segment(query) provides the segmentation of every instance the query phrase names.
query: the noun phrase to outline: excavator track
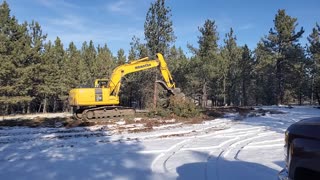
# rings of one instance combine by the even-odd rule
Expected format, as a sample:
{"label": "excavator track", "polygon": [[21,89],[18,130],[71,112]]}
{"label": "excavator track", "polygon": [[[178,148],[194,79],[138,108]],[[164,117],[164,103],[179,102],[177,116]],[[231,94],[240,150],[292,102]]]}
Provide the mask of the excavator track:
{"label": "excavator track", "polygon": [[102,107],[91,108],[85,109],[79,109],[74,112],[74,118],[78,120],[89,121],[104,120],[112,118],[117,118],[127,116],[134,116],[135,114],[135,109],[127,107],[117,106],[104,106]]}

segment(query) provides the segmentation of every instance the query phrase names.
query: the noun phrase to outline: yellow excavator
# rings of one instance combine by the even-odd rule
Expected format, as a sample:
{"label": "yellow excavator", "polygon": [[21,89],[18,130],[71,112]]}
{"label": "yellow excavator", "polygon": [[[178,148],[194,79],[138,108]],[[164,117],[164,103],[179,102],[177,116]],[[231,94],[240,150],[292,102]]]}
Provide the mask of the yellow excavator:
{"label": "yellow excavator", "polygon": [[107,79],[96,79],[94,84],[94,88],[78,88],[70,90],[69,95],[69,105],[72,107],[74,116],[77,119],[87,120],[102,119],[107,118],[118,117],[130,115],[134,115],[135,111],[133,108],[119,106],[119,94],[121,83],[122,78],[127,74],[145,70],[153,68],[158,67],[163,78],[163,81],[157,81],[168,93],[168,95],[172,95],[181,94],[180,89],[176,87],[166,62],[164,59],[162,54],[156,53],[157,59],[151,60],[147,57],[129,62],[129,63],[121,65],[115,68],[109,80]]}

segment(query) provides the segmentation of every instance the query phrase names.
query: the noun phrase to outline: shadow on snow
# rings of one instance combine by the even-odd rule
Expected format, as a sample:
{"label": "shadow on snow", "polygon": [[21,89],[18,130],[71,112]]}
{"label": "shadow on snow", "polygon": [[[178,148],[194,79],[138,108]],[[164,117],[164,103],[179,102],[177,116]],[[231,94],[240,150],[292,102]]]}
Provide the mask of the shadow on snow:
{"label": "shadow on snow", "polygon": [[176,172],[178,173],[178,180],[196,180],[194,179],[201,180],[238,180],[242,179],[249,180],[268,180],[277,179],[278,171],[264,165],[256,163],[242,161],[233,159],[233,160],[224,159],[223,157],[210,156],[208,153],[197,152],[193,152],[195,156],[204,156],[207,160],[207,162],[195,162],[181,165],[181,166],[176,168]]}

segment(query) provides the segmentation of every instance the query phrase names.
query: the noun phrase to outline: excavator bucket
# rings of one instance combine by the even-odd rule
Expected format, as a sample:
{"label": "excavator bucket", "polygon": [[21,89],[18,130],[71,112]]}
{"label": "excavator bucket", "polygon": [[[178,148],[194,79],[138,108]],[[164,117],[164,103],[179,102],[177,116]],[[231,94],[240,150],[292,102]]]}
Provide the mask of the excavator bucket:
{"label": "excavator bucket", "polygon": [[159,80],[155,81],[162,86],[168,93],[170,95],[179,96],[177,97],[185,98],[185,97],[184,93],[182,93],[180,88],[169,88],[164,81]]}

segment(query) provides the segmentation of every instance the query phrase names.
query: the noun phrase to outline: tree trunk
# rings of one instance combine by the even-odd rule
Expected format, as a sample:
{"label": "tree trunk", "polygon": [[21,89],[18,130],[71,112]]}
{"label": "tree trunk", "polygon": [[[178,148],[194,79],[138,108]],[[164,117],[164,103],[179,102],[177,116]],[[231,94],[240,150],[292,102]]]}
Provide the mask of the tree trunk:
{"label": "tree trunk", "polygon": [[30,114],[31,110],[30,107],[31,109],[31,100],[27,105],[27,114]]}
{"label": "tree trunk", "polygon": [[69,112],[70,111],[69,106],[70,108],[69,103],[68,99],[65,99],[63,105],[63,112]]}
{"label": "tree trunk", "polygon": [[278,82],[277,83],[278,87],[277,88],[277,104],[283,104],[284,96],[284,79],[282,69],[283,60],[284,59],[280,58],[277,60],[276,67],[276,77]]}
{"label": "tree trunk", "polygon": [[302,97],[301,86],[299,89],[299,104],[301,107],[302,103]]}
{"label": "tree trunk", "polygon": [[242,92],[243,104],[241,105],[246,106],[247,106],[247,101],[246,88],[245,84],[246,86],[246,84],[244,79],[243,78],[242,87]]}
{"label": "tree trunk", "polygon": [[14,111],[12,105],[9,105],[8,110],[8,114],[10,114],[14,113]]}
{"label": "tree trunk", "polygon": [[311,90],[311,99],[310,104],[312,105],[314,102],[314,74],[312,77]]}
{"label": "tree trunk", "polygon": [[45,97],[43,101],[43,113],[47,113],[47,98],[45,94]]}
{"label": "tree trunk", "polygon": [[205,82],[202,89],[202,95],[203,93],[202,98],[202,107],[204,107],[204,109],[207,105],[207,89],[206,85],[207,87],[207,82]]}
{"label": "tree trunk", "polygon": [[154,89],[153,104],[153,108],[156,109],[157,105],[157,82],[156,84],[157,79],[157,75],[156,73],[154,84]]}
{"label": "tree trunk", "polygon": [[6,104],[5,107],[5,112],[8,116],[9,112],[9,104]]}
{"label": "tree trunk", "polygon": [[[130,91],[129,95],[130,93],[129,98],[129,106],[132,107],[134,106],[132,106],[133,104],[132,105],[133,97],[133,93],[132,84],[130,87]],[[134,108],[136,108],[135,106]]]}
{"label": "tree trunk", "polygon": [[[21,114],[26,114],[26,103],[25,104],[24,102],[20,104],[19,102],[18,109],[18,113]],[[20,109],[21,107],[21,111]]]}
{"label": "tree trunk", "polygon": [[315,92],[316,97],[318,101],[318,105],[320,105],[320,94],[317,90],[317,92]]}
{"label": "tree trunk", "polygon": [[54,97],[53,108],[53,112],[56,112],[57,106],[57,101],[56,97]]}
{"label": "tree trunk", "polygon": [[281,104],[281,96],[280,98],[281,94],[280,96],[281,92],[280,91],[281,87],[280,78],[281,80],[280,75],[280,67],[279,63],[280,64],[279,60],[277,60],[276,69],[277,86],[277,103],[278,105]]}
{"label": "tree trunk", "polygon": [[224,104],[223,105],[225,106],[227,102],[226,101],[226,78],[224,74],[223,85],[223,102]]}

